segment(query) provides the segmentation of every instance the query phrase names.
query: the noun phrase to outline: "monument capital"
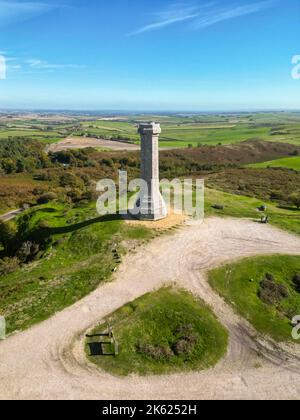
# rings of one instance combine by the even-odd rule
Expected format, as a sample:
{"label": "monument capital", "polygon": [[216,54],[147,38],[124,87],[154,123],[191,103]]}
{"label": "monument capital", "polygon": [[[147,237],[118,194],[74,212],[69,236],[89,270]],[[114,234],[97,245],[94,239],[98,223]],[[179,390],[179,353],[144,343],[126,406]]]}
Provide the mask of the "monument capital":
{"label": "monument capital", "polygon": [[161,129],[160,124],[154,122],[150,122],[148,123],[144,123],[139,125],[138,133],[141,135],[148,135],[146,134],[153,135],[157,135],[161,134]]}

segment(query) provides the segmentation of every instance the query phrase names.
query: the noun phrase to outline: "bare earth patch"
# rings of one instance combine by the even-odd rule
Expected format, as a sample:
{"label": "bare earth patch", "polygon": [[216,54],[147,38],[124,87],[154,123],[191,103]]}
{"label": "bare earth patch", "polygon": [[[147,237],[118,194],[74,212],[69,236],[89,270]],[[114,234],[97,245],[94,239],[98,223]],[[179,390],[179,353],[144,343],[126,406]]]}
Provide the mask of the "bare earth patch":
{"label": "bare earth patch", "polygon": [[[78,303],[25,332],[13,335],[0,344],[0,398],[23,399],[192,399],[300,399],[300,345],[279,345],[267,338],[261,336],[211,289],[207,281],[207,271],[224,263],[255,255],[283,254],[300,255],[300,238],[272,227],[258,224],[248,220],[209,218],[202,224],[194,223],[183,227],[172,235],[161,236],[126,257],[113,282],[105,284]],[[87,362],[84,350],[85,331],[98,324],[107,316],[125,304],[147,293],[174,282],[192,292],[210,305],[220,321],[229,330],[229,347],[226,357],[214,368],[207,371],[160,376],[118,378],[103,372]]]}
{"label": "bare earth patch", "polygon": [[138,150],[140,149],[139,145],[131,144],[123,142],[92,138],[76,137],[69,137],[65,139],[56,143],[52,144],[46,148],[46,153],[52,152],[56,152],[73,149],[82,149],[91,147],[94,148],[100,148],[120,151],[121,150]]}
{"label": "bare earth patch", "polygon": [[149,221],[141,221],[137,220],[132,217],[128,216],[126,216],[126,223],[130,225],[139,226],[140,226],[151,229],[164,230],[170,229],[175,227],[179,227],[180,225],[184,224],[187,219],[187,216],[180,214],[180,215],[173,213],[175,212],[171,209],[167,218],[153,222]]}

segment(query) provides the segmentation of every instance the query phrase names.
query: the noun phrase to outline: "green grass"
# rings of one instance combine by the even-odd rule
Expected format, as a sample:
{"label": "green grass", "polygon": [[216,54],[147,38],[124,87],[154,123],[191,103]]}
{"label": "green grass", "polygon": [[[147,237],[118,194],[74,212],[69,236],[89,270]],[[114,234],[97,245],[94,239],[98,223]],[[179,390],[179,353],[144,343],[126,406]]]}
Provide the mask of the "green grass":
{"label": "green grass", "polygon": [[[275,203],[267,202],[253,198],[235,195],[207,188],[206,187],[205,198],[205,212],[206,216],[225,216],[243,218],[250,218],[254,220],[260,220],[261,214],[256,209],[263,204],[267,204],[267,210],[266,214],[268,214],[270,218],[270,223],[275,226],[293,233],[300,234],[300,212],[295,208],[280,208]],[[224,205],[224,210],[216,210],[211,207],[216,204]]]}
{"label": "green grass", "polygon": [[258,114],[222,115],[198,115],[183,117],[185,116],[127,116],[124,121],[91,121],[81,123],[82,130],[86,131],[92,135],[114,137],[112,136],[122,136],[125,138],[131,138],[134,142],[139,142],[139,136],[137,133],[137,124],[142,121],[147,121],[154,120],[161,123],[162,129],[162,133],[160,137],[160,146],[168,148],[183,148],[189,145],[195,147],[201,144],[213,145],[222,144],[229,144],[238,143],[249,139],[258,138],[266,141],[283,142],[295,144],[300,144],[300,117],[298,113],[278,113]]}
{"label": "green grass", "polygon": [[[254,326],[256,330],[263,334],[267,334],[277,341],[292,341],[292,332],[291,319],[295,316],[300,314],[300,294],[295,290],[292,279],[295,274],[300,273],[300,256],[277,256],[252,258],[246,259],[236,264],[230,264],[210,272],[209,277],[210,284],[228,303],[233,305],[235,309],[241,316],[245,318]],[[265,278],[266,272],[272,274],[277,282],[288,287],[289,297],[276,307],[268,305],[262,302],[258,295],[261,281]]]}
{"label": "green grass", "polygon": [[283,142],[300,145],[300,114],[296,112],[292,113],[275,113],[231,114],[178,115],[128,115],[119,120],[107,121],[98,119],[87,121],[85,117],[77,116],[72,122],[61,124],[57,121],[14,120],[2,124],[0,128],[0,139],[12,136],[33,137],[47,143],[54,142],[69,135],[79,135],[88,133],[93,136],[108,138],[115,138],[120,136],[138,143],[140,138],[137,132],[137,125],[142,122],[155,121],[161,123],[162,131],[160,138],[160,146],[168,148],[183,148],[189,145],[195,147],[202,143],[213,146],[219,144],[229,144],[238,143],[249,139],[258,138],[268,141]]}
{"label": "green grass", "polygon": [[[0,313],[6,317],[8,333],[27,328],[36,323],[46,319],[55,313],[74,303],[95,289],[100,283],[108,280],[114,268],[118,266],[113,250],[117,248],[120,255],[125,253],[122,242],[127,240],[126,250],[134,240],[140,242],[150,239],[153,234],[147,229],[129,226],[116,217],[97,217],[93,204],[82,208],[71,208],[58,204],[51,204],[30,210],[19,217],[20,228],[25,236],[32,239],[49,238],[47,250],[41,259],[19,269],[15,272],[1,277],[0,284]],[[38,226],[46,221],[48,228]]]}
{"label": "green grass", "polygon": [[[109,321],[114,331],[115,336],[119,344],[120,352],[118,356],[91,356],[91,350],[99,341],[99,337],[91,337],[87,339],[86,350],[89,359],[98,366],[111,373],[119,375],[128,375],[134,373],[142,375],[153,374],[162,374],[192,370],[202,370],[214,366],[226,353],[228,339],[226,330],[222,327],[210,309],[202,301],[198,300],[186,291],[169,288],[165,288],[156,292],[148,294],[126,305],[110,316]],[[176,343],[184,337],[192,334],[195,340],[189,351],[178,354],[175,349]],[[143,349],[152,345],[152,349],[168,349],[168,353],[164,355],[150,354]],[[104,333],[107,329],[107,323],[95,328],[90,335]],[[110,345],[104,350],[111,353]]]}
{"label": "green grass", "polygon": [[295,170],[300,171],[300,156],[296,156],[296,157],[285,158],[266,162],[255,164],[248,165],[249,167],[256,168],[286,168]]}
{"label": "green grass", "polygon": [[52,131],[48,131],[50,132],[36,130],[28,129],[26,130],[7,129],[3,130],[0,130],[0,139],[4,138],[13,137],[33,137],[31,138],[39,137],[46,138],[44,139],[56,137],[61,137],[58,132]]}
{"label": "green grass", "polygon": [[[44,320],[56,312],[72,304],[93,290],[101,283],[109,279],[112,271],[117,265],[112,252],[113,248],[117,247],[122,255],[124,250],[121,244],[124,240],[129,241],[142,241],[154,237],[155,232],[139,227],[128,226],[116,217],[106,218],[98,218],[93,203],[80,208],[73,208],[58,204],[46,205],[34,208],[26,212],[18,218],[18,222],[23,232],[24,237],[29,237],[33,240],[43,237],[49,238],[46,251],[41,259],[20,269],[13,273],[1,277],[0,284],[0,313],[7,317],[8,327],[8,332],[27,328],[37,322]],[[206,216],[219,216],[244,217],[258,220],[260,216],[256,209],[262,204],[260,200],[226,193],[206,188],[206,195],[205,206]],[[267,203],[271,224],[294,233],[300,234],[300,212],[295,210],[281,209],[271,203]],[[223,211],[213,209],[212,205],[218,203],[225,206]],[[40,228],[41,222],[46,222],[48,228]]]}

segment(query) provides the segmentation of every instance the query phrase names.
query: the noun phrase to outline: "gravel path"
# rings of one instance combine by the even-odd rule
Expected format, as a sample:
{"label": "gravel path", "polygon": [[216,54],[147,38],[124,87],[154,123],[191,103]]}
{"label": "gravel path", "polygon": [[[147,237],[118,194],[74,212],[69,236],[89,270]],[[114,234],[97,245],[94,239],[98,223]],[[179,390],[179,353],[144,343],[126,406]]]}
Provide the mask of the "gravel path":
{"label": "gravel path", "polygon": [[[104,285],[73,306],[25,332],[13,335],[0,344],[0,398],[19,399],[221,399],[234,399],[300,399],[300,345],[278,346],[270,340],[266,341],[256,335],[247,322],[239,318],[209,286],[206,280],[206,271],[225,262],[248,256],[279,253],[300,254],[300,238],[271,227],[245,220],[210,218],[203,223],[184,226],[172,235],[158,238],[135,253],[127,256],[113,282]],[[98,370],[86,361],[83,350],[84,333],[107,315],[126,303],[150,291],[175,282],[194,292],[211,305],[222,323],[227,327],[230,333],[230,342],[227,355],[215,368],[208,371],[162,376],[118,378]]]}

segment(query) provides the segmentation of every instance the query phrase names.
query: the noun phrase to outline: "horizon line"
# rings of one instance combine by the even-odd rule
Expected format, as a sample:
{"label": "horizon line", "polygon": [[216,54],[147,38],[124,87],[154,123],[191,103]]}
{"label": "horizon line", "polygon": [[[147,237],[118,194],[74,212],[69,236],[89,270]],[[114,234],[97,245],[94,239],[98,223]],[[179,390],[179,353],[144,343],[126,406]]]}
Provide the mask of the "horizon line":
{"label": "horizon line", "polygon": [[75,108],[61,108],[57,107],[53,108],[35,107],[22,108],[14,107],[4,107],[0,109],[0,113],[15,112],[73,112],[80,113],[78,112],[87,113],[91,112],[95,113],[122,114],[150,114],[155,113],[160,114],[164,114],[168,113],[173,114],[183,114],[216,113],[221,113],[225,114],[232,113],[256,113],[265,112],[269,113],[274,112],[300,112],[300,108],[247,108],[249,109],[244,108],[222,109],[192,110],[174,109],[176,110],[158,109],[147,110],[143,109],[124,109],[94,108],[85,109]]}

